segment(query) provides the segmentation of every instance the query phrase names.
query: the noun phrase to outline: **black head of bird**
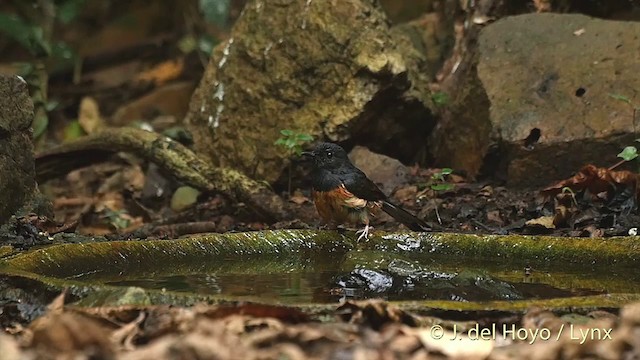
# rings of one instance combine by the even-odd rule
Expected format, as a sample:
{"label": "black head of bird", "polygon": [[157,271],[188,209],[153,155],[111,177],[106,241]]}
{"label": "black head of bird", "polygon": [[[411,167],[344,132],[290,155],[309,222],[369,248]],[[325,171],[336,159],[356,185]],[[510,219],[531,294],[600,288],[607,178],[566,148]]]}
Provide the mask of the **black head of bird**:
{"label": "black head of bird", "polygon": [[340,168],[342,166],[346,163],[350,163],[346,152],[340,145],[323,142],[316,145],[311,151],[303,152],[302,155],[310,159],[315,167],[319,169],[327,169],[327,170]]}

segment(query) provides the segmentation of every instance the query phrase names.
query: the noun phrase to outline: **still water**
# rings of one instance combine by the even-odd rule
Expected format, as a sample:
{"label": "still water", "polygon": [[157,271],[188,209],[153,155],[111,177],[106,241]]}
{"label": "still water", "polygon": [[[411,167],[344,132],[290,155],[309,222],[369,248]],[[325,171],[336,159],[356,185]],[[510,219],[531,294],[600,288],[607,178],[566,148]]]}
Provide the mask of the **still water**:
{"label": "still water", "polygon": [[478,301],[542,299],[617,293],[640,293],[640,276],[632,269],[602,269],[581,266],[531,267],[525,263],[497,264],[489,260],[467,259],[456,259],[424,255],[400,256],[377,251],[362,251],[345,255],[333,254],[300,259],[260,258],[239,260],[226,259],[200,264],[190,264],[189,270],[176,275],[175,271],[164,275],[162,271],[134,272],[105,277],[95,274],[86,276],[110,285],[128,286],[231,297],[238,299],[255,300],[293,304],[338,302],[341,298],[353,299],[380,298],[391,300],[433,300]]}

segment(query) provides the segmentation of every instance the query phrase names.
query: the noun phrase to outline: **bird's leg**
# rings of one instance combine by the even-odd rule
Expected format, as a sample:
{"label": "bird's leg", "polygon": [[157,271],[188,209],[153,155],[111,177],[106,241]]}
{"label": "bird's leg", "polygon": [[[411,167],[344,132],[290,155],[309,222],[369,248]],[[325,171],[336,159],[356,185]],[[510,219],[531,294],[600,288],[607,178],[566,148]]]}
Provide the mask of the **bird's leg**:
{"label": "bird's leg", "polygon": [[366,240],[370,239],[368,238],[370,229],[372,229],[374,228],[370,226],[368,222],[367,221],[364,228],[360,230],[356,231],[356,234],[360,234],[358,238],[357,237],[357,241],[359,241],[363,238]]}

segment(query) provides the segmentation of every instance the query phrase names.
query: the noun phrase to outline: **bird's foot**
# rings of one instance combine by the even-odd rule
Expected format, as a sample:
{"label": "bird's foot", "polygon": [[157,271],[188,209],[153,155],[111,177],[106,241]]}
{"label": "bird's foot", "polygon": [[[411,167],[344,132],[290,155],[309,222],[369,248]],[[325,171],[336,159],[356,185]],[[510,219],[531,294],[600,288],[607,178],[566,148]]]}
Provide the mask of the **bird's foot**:
{"label": "bird's foot", "polygon": [[369,231],[373,229],[373,227],[367,224],[363,229],[356,231],[356,235],[359,234],[360,234],[358,238],[357,237],[357,241],[359,241],[364,238],[366,240],[370,239],[369,238]]}

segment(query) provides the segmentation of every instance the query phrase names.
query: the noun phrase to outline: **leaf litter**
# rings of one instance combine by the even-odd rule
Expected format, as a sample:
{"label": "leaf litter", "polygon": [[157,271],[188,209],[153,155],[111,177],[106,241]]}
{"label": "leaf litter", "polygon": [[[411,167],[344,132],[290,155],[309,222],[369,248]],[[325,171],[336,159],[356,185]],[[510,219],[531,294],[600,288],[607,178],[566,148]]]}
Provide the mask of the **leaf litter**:
{"label": "leaf litter", "polygon": [[585,314],[553,312],[535,307],[520,316],[504,315],[489,322],[452,321],[407,312],[381,300],[349,301],[322,315],[312,311],[281,306],[247,303],[232,303],[221,305],[198,304],[187,308],[164,305],[80,308],[64,304],[64,292],[49,305],[47,312],[24,327],[16,326],[12,330],[13,337],[6,332],[0,333],[0,342],[5,360],[32,359],[293,359],[580,359],[600,358],[611,359],[634,358],[640,355],[640,303],[626,305],[618,314],[600,310]]}

